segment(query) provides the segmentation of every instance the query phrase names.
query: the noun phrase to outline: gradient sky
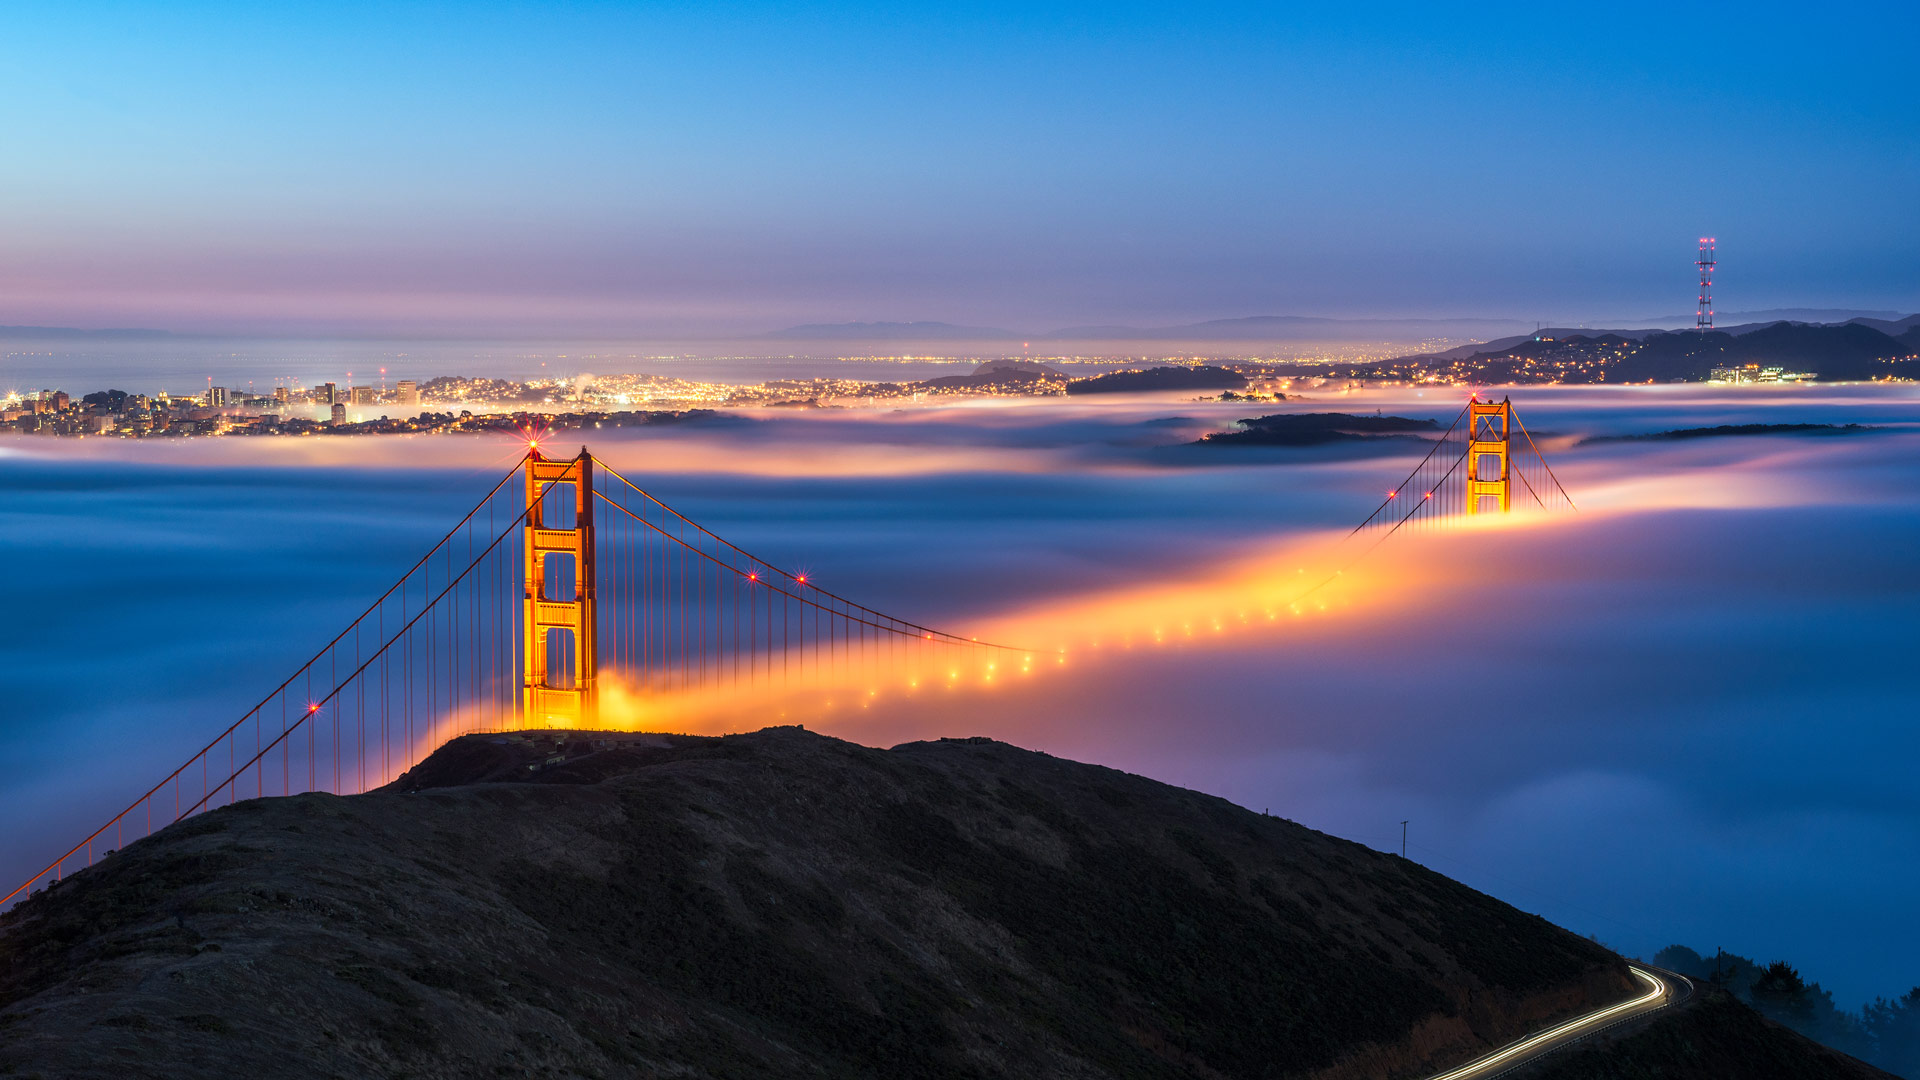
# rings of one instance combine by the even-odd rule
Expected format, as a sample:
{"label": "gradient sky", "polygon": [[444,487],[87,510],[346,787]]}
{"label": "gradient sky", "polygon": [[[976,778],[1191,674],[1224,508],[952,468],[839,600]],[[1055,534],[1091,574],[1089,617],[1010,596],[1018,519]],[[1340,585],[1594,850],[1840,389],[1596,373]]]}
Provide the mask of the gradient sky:
{"label": "gradient sky", "polygon": [[1804,305],[1920,309],[1920,86],[1910,74],[1919,17],[1911,4],[1329,5],[1314,9],[1256,5],[275,4],[12,4],[0,16],[0,324],[127,325],[264,333],[603,334],[673,335],[753,332],[805,321],[934,319],[1037,330],[1092,322],[1163,323],[1252,314],[1469,314],[1573,322],[1688,311],[1693,238],[1721,238],[1723,310]]}

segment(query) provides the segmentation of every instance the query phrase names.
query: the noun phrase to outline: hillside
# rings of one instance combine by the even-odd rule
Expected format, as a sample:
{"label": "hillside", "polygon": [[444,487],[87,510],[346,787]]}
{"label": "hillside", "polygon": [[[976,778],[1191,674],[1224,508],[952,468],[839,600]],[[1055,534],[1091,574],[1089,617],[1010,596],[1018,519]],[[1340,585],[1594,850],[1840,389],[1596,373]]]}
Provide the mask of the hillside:
{"label": "hillside", "polygon": [[937,377],[911,385],[928,390],[953,390],[1020,393],[1059,392],[1068,385],[1068,377],[1057,369],[1037,362],[1002,359],[982,363],[967,375]]}
{"label": "hillside", "polygon": [[1884,324],[1902,331],[1898,338],[1863,322],[1826,325],[1782,322],[1760,327],[1706,331],[1562,332],[1491,342],[1486,345],[1356,366],[1347,375],[1412,379],[1435,373],[1451,380],[1490,383],[1606,383],[1704,381],[1714,367],[1751,365],[1812,373],[1828,381],[1920,376],[1920,328],[1906,329],[1904,324]]}
{"label": "hillside", "polygon": [[1622,962],[1597,946],[1412,863],[1196,793],[979,739],[871,749],[789,728],[723,738],[560,733],[456,739],[385,790],[348,798],[317,794],[243,802],[170,827],[41,893],[0,919],[0,1075],[226,1077],[568,1075],[940,1077],[1415,1077],[1629,991]]}
{"label": "hillside", "polygon": [[1299,447],[1318,446],[1326,443],[1405,438],[1441,434],[1441,428],[1435,420],[1390,416],[1331,413],[1306,413],[1302,414],[1276,414],[1239,420],[1236,429],[1206,434],[1195,445],[1222,446],[1276,446]]}
{"label": "hillside", "polygon": [[1629,1026],[1618,1035],[1596,1038],[1509,1075],[1508,1080],[1801,1080],[1824,1077],[1834,1080],[1895,1080],[1892,1075],[1799,1035],[1763,1017],[1722,991],[1702,986],[1700,999],[1690,1007],[1661,1014],[1649,1024]]}
{"label": "hillside", "polygon": [[538,743],[476,736],[448,745],[393,787],[363,796],[255,800],[187,821],[71,877],[0,920],[0,1070],[109,1076],[129,1061],[164,1062],[166,1076],[477,1075],[503,1067],[577,1074],[944,1076],[1412,1075],[1628,990],[1619,961],[1587,942],[1410,863],[1191,792],[998,744],[940,742],[876,751],[788,728],[720,739],[649,737]]}
{"label": "hillside", "polygon": [[1122,370],[1067,383],[1066,392],[1070,395],[1179,390],[1244,390],[1249,384],[1248,378],[1238,372],[1214,366],[1162,366],[1141,370]]}

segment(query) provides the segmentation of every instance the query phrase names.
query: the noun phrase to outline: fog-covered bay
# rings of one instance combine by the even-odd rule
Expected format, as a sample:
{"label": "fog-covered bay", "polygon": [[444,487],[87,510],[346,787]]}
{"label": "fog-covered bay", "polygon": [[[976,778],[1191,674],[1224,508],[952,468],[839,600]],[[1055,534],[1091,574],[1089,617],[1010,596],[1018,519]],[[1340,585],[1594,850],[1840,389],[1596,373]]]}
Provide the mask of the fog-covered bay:
{"label": "fog-covered bay", "polygon": [[[1911,671],[1920,628],[1919,396],[1907,387],[1649,389],[1524,389],[1513,396],[1581,511],[1396,537],[1296,614],[1268,607],[1327,564],[1326,547],[1407,471],[1417,447],[1223,453],[1176,446],[1266,407],[1173,400],[977,403],[911,410],[750,413],[734,424],[586,433],[596,454],[717,532],[865,603],[956,630],[1001,634],[1072,658],[1029,679],[941,694],[880,693],[868,707],[807,715],[807,725],[870,744],[978,733],[1191,786],[1393,851],[1408,819],[1412,858],[1633,954],[1677,941],[1794,961],[1848,1004],[1920,983],[1920,940],[1910,933],[1908,900],[1920,887],[1920,796],[1911,780],[1920,702]],[[520,451],[510,443],[463,437],[154,440],[16,438],[0,442],[0,533],[8,616],[0,625],[2,866],[21,877],[193,752],[369,601],[488,488]],[[1754,421],[1889,425],[1872,434],[1577,444],[1582,437]],[[1462,393],[1331,394],[1284,407],[1451,418]],[[753,729],[776,719],[750,709],[730,726]]]}

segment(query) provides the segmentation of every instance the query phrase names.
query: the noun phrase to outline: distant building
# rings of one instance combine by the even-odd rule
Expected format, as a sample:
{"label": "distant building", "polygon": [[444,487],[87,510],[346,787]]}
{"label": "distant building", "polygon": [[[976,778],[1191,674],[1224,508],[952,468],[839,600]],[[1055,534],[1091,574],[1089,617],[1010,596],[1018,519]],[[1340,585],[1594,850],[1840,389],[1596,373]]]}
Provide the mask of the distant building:
{"label": "distant building", "polygon": [[288,387],[284,386],[280,386],[275,388],[273,396],[274,400],[279,403],[287,403],[290,398],[290,391]]}
{"label": "distant building", "polygon": [[1710,370],[1709,382],[1741,384],[1748,383],[1767,383],[1809,381],[1817,377],[1814,373],[1790,372],[1779,366],[1764,366],[1754,363],[1744,365],[1716,367]]}
{"label": "distant building", "polygon": [[[334,402],[331,407],[330,424],[336,426],[347,423],[346,408],[344,403]],[[332,384],[328,384],[330,388]]]}
{"label": "distant building", "polygon": [[367,385],[349,387],[349,401],[353,404],[372,404],[376,402],[376,392],[375,387]]}
{"label": "distant building", "polygon": [[224,387],[212,386],[207,390],[205,401],[206,405],[211,408],[218,408],[225,407],[229,401],[229,390]]}
{"label": "distant building", "polygon": [[336,383],[326,382],[318,388],[319,403],[329,405],[338,404],[340,400],[337,391]]}
{"label": "distant building", "polygon": [[70,406],[71,400],[68,394],[63,391],[54,391],[51,395],[50,400],[53,411],[64,411]]}
{"label": "distant building", "polygon": [[400,380],[397,384],[397,397],[398,405],[416,407],[420,404],[420,396],[416,379]]}

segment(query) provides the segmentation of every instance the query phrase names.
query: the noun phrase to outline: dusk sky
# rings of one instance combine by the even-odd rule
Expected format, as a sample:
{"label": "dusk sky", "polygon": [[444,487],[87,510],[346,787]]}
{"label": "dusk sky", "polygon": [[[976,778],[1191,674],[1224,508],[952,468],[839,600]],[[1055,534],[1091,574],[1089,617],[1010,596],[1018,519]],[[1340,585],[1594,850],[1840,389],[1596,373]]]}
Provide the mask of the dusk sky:
{"label": "dusk sky", "polygon": [[910,13],[859,3],[829,6],[721,5],[11,5],[1,18],[0,325],[133,326],[259,334],[726,335],[807,322],[926,319],[1036,331],[1088,323],[1162,324],[1257,314],[1486,316],[1575,323],[1689,312],[1694,238],[1721,239],[1720,307],[1920,308],[1920,87],[1911,74],[1917,19],[1912,5],[1338,6],[1319,11],[1216,5],[985,5]]}

